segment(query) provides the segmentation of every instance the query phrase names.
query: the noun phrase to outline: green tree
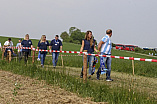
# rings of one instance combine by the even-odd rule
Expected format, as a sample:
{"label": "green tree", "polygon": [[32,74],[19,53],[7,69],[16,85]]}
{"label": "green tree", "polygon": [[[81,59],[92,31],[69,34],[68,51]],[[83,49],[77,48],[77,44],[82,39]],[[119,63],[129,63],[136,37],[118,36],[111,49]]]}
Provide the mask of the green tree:
{"label": "green tree", "polygon": [[69,38],[70,38],[68,33],[65,31],[63,32],[62,32],[60,36],[63,40],[65,43],[68,39]]}

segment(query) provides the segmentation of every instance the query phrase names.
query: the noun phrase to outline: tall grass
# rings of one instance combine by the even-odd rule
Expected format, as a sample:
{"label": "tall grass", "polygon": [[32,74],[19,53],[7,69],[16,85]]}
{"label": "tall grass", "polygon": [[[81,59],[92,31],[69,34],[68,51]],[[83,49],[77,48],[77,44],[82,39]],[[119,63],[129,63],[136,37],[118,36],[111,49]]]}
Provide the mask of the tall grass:
{"label": "tall grass", "polygon": [[62,69],[62,71],[56,71],[53,69],[47,69],[47,70],[39,68],[34,64],[25,66],[24,64],[13,61],[11,63],[7,63],[4,61],[0,61],[0,69],[13,72],[13,73],[22,75],[29,76],[32,78],[35,78],[41,80],[45,80],[48,84],[57,85],[65,89],[78,94],[79,95],[83,97],[91,97],[93,101],[98,102],[108,102],[114,104],[141,104],[139,103],[146,104],[154,104],[156,103],[154,99],[152,98],[150,99],[148,95],[145,93],[140,93],[135,89],[129,89],[131,90],[125,89],[125,85],[122,85],[122,89],[117,86],[111,87],[107,85],[90,81],[87,81],[87,83],[83,83],[82,80],[70,75],[65,73],[66,69]]}

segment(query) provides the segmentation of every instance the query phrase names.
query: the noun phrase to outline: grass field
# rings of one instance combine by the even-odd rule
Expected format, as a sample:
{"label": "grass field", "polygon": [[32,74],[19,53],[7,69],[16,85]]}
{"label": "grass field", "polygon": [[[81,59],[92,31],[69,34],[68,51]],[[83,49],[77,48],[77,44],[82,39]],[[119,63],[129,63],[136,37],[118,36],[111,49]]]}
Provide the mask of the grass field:
{"label": "grass field", "polygon": [[[45,80],[50,84],[55,85],[59,85],[60,87],[76,93],[84,97],[92,97],[94,101],[101,102],[106,102],[117,104],[117,103],[121,104],[128,103],[128,104],[132,103],[136,104],[143,103],[155,103],[155,102],[154,98],[149,96],[147,93],[143,92],[139,92],[138,89],[134,88],[134,89],[128,91],[128,89],[126,86],[125,82],[119,82],[121,86],[120,88],[118,85],[112,88],[108,87],[111,85],[109,85],[88,81],[87,84],[83,84],[82,81],[75,76],[71,76],[70,74],[65,74],[64,70],[61,71],[61,72],[49,70],[43,70],[37,67],[36,65],[40,65],[40,62],[35,61],[35,64],[30,66],[24,67],[23,61],[23,59],[21,63],[17,63],[14,59],[10,64],[5,62],[6,61],[1,61],[0,65],[0,69],[6,70],[18,74],[29,76],[33,78],[37,78],[41,80]],[[157,63],[152,62],[148,62],[134,61],[135,65],[135,75],[145,76],[148,77],[157,78]],[[116,59],[112,59],[112,71],[131,74],[132,72],[132,61],[130,60]],[[82,57],[76,56],[78,57],[63,57],[64,62],[64,66],[69,67],[67,66],[74,67],[78,67],[81,71],[82,63]],[[139,55],[135,54],[117,50],[112,50],[112,55],[114,56],[118,56],[135,57],[140,58],[157,59],[154,57]],[[68,51],[79,51],[81,45],[74,44],[68,43],[63,43],[63,50]],[[45,65],[49,65],[50,67],[52,64],[51,60],[52,61],[51,57],[46,57]],[[0,37],[0,42],[3,44],[7,39],[7,37]],[[18,42],[18,38],[11,38],[14,43],[14,44]],[[38,40],[34,40],[32,39],[34,46],[36,46],[38,42]],[[60,66],[62,65],[60,56],[59,58],[58,65]],[[100,63],[96,64],[96,69],[98,69],[99,65],[99,64]],[[29,60],[28,64],[31,64],[31,58],[29,58]],[[0,58],[2,53],[0,51]],[[134,86],[132,82],[131,86]],[[59,53],[62,54],[64,53]]]}
{"label": "grass field", "polygon": [[[138,61],[134,61],[135,65],[135,73],[136,75],[140,75],[149,77],[153,77],[157,78],[157,63],[153,62],[146,62]],[[113,57],[112,62],[112,66],[111,66],[113,71],[129,73],[132,73],[132,61],[130,60],[118,59],[114,59]],[[79,67],[81,68],[82,66],[82,57],[78,57],[78,56],[76,57],[63,57],[64,62],[64,66]],[[115,56],[120,56],[131,57],[142,58],[153,59],[157,59],[157,58],[149,56],[139,55],[133,53],[129,53],[124,51],[116,50],[112,50],[112,55]],[[64,43],[63,41],[63,50],[66,51],[79,51],[81,46],[82,45],[79,45],[71,43]],[[7,37],[0,37],[0,42],[3,44],[9,38]],[[45,57],[47,58],[45,59],[50,61],[45,61],[45,64],[51,64],[51,57]],[[31,39],[33,43],[34,46],[36,47],[39,40]],[[18,38],[12,38],[13,43],[14,41],[14,47],[17,42],[18,42]],[[58,65],[62,66],[61,58],[59,58]],[[100,63],[96,64],[96,69],[98,69],[99,65],[99,64]],[[59,53],[62,54],[66,54],[70,55],[67,53]],[[2,56],[0,51],[0,57]],[[73,55],[78,55],[76,54],[70,54]]]}

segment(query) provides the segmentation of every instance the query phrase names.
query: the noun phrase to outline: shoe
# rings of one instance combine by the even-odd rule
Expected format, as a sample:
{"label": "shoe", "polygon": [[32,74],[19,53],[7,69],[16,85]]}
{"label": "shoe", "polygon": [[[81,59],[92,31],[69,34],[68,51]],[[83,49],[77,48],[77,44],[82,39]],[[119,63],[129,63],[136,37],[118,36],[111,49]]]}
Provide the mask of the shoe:
{"label": "shoe", "polygon": [[83,78],[83,72],[81,72],[80,77],[81,78]]}
{"label": "shoe", "polygon": [[88,79],[91,79],[91,76],[89,76]]}
{"label": "shoe", "polygon": [[105,80],[108,81],[109,82],[110,81],[114,81],[112,79],[108,78]]}
{"label": "shoe", "polygon": [[44,68],[44,65],[41,64],[41,67]]}
{"label": "shoe", "polygon": [[37,61],[40,61],[40,58],[37,58]]}

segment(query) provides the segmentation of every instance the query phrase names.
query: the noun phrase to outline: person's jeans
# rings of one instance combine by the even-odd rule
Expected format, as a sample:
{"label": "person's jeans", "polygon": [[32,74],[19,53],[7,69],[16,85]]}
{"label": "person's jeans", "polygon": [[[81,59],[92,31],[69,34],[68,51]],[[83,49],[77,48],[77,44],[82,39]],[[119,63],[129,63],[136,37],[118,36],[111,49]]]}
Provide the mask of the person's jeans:
{"label": "person's jeans", "polygon": [[[94,58],[95,57],[91,55],[87,55],[87,67],[89,62],[89,75],[92,75],[92,71],[93,73],[92,69]],[[82,73],[83,71],[83,66],[82,68]],[[84,62],[84,57],[83,60]]]}
{"label": "person's jeans", "polygon": [[44,65],[45,58],[47,53],[42,53],[40,54],[41,58],[41,65]]}
{"label": "person's jeans", "polygon": [[53,66],[56,66],[57,64],[59,53],[60,52],[52,52],[52,60]]}
{"label": "person's jeans", "polygon": [[22,51],[18,52],[19,63],[21,61],[22,57]]}
{"label": "person's jeans", "polygon": [[39,51],[38,55],[38,59],[39,57],[40,59],[41,51]]}
{"label": "person's jeans", "polygon": [[[105,65],[106,62],[107,68],[106,77],[107,79],[110,78],[111,70],[111,59],[112,61],[111,57],[103,57],[103,61]],[[101,55],[105,55],[107,54],[101,53]],[[102,58],[101,56],[100,58]]]}
{"label": "person's jeans", "polygon": [[23,51],[25,64],[26,64],[28,59],[29,51]]}

